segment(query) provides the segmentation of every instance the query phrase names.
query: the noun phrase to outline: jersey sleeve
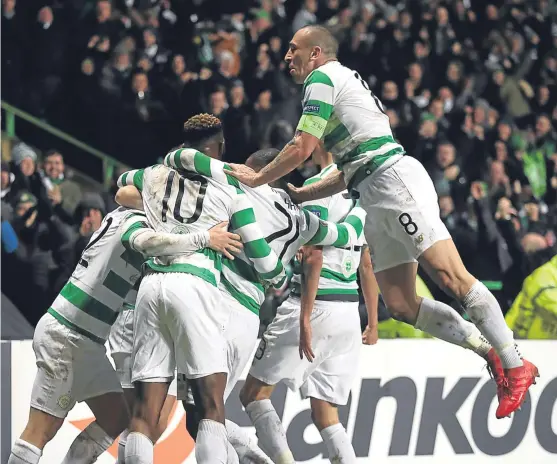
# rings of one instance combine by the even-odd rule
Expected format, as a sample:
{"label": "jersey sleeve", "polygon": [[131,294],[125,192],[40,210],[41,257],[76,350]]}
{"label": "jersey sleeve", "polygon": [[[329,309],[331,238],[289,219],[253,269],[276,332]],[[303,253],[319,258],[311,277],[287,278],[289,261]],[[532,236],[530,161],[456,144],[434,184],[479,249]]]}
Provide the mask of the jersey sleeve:
{"label": "jersey sleeve", "polygon": [[280,287],[286,281],[286,273],[282,262],[266,241],[261,230],[257,224],[254,211],[251,204],[245,194],[240,191],[235,200],[233,206],[233,213],[230,220],[232,230],[242,238],[245,253],[259,275],[261,279],[268,282],[276,287]]}
{"label": "jersey sleeve", "polygon": [[227,173],[225,169],[230,167],[221,161],[213,159],[206,155],[194,149],[188,148],[181,148],[168,153],[163,160],[163,164],[169,167],[177,169],[182,169],[190,172],[194,172],[204,176],[212,178],[217,181],[223,183],[239,188],[239,181],[235,178]]}
{"label": "jersey sleeve", "polygon": [[177,254],[190,254],[208,246],[209,242],[209,231],[203,231],[187,234],[175,234],[163,232],[157,232],[152,229],[148,223],[145,215],[140,213],[134,213],[123,222],[121,239],[122,243],[127,249],[138,252],[148,257],[169,256],[173,256]]}
{"label": "jersey sleeve", "polygon": [[332,82],[328,75],[321,71],[315,70],[308,76],[303,89],[302,114],[296,130],[308,133],[320,139],[322,138],[328,121],[332,115],[334,100],[334,87]]}
{"label": "jersey sleeve", "polygon": [[143,183],[144,169],[139,169],[137,170],[131,170],[124,173],[119,177],[117,183],[118,187],[131,186],[135,186],[141,193],[143,189]]}
{"label": "jersey sleeve", "polygon": [[366,213],[361,207],[357,205],[352,209],[343,222],[336,224],[329,221],[322,220],[312,213],[306,210],[302,210],[305,217],[305,226],[302,235],[305,245],[314,245],[344,247],[357,244],[363,233],[363,228],[365,223]]}
{"label": "jersey sleeve", "polygon": [[[329,209],[330,197],[326,197],[321,199],[305,202],[300,205],[303,209],[312,213],[320,219],[327,221],[329,217]],[[320,180],[321,179],[309,179],[304,182],[303,186],[309,185]]]}

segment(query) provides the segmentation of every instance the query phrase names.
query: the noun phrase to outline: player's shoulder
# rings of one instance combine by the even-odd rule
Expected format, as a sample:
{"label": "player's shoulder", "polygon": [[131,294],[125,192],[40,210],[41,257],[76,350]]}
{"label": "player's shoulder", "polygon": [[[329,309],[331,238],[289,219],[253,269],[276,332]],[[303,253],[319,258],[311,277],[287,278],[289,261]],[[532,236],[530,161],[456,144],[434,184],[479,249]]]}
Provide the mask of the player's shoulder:
{"label": "player's shoulder", "polygon": [[349,76],[353,75],[354,71],[337,61],[332,61],[321,66],[310,73],[304,83],[304,89],[313,84],[321,84],[333,87],[341,83],[345,80],[346,76]]}

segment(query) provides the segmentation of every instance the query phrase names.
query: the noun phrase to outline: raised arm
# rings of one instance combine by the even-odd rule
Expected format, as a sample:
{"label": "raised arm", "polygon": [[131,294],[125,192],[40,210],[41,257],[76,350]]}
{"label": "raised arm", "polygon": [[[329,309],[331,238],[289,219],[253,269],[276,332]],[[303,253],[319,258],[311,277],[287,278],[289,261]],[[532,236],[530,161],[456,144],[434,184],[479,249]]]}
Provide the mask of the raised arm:
{"label": "raised arm", "polygon": [[321,220],[314,214],[304,209],[302,211],[305,217],[305,227],[302,232],[302,236],[306,245],[316,245],[342,247],[349,246],[356,243],[362,235],[366,217],[366,212],[357,204],[350,212],[343,222],[336,224],[332,222]]}
{"label": "raised arm", "polygon": [[304,84],[303,95],[303,109],[294,138],[285,146],[276,158],[263,169],[257,173],[241,165],[233,165],[233,176],[251,188],[275,181],[292,171],[307,159],[317,146],[324,134],[329,120],[333,112],[334,98],[334,87],[330,78],[323,71],[316,70],[310,74]]}
{"label": "raised arm", "polygon": [[163,164],[174,169],[182,169],[188,171],[197,173],[204,176],[212,178],[219,182],[239,187],[239,181],[230,175],[230,171],[227,171],[226,168],[231,169],[228,165],[219,160],[215,160],[200,152],[194,149],[188,148],[181,148],[168,153],[163,160]]}
{"label": "raised arm", "polygon": [[131,170],[121,174],[117,181],[118,187],[130,186],[134,186],[141,192],[143,189],[143,181],[144,169],[138,169],[136,170]]}

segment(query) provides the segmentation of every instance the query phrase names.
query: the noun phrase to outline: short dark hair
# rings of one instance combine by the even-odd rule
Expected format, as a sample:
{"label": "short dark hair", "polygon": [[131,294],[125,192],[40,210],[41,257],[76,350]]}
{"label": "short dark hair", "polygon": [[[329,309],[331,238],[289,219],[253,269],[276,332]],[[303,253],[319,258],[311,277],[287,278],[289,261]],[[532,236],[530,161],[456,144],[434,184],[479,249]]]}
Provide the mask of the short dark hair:
{"label": "short dark hair", "polygon": [[263,168],[273,161],[280,152],[280,150],[273,148],[267,148],[259,150],[254,153],[249,157],[250,163],[254,170],[259,170]]}
{"label": "short dark hair", "polygon": [[222,136],[223,130],[221,120],[215,116],[206,113],[202,113],[189,118],[184,124],[183,128],[184,134],[184,144],[192,145],[195,146],[213,137],[220,135]]}
{"label": "short dark hair", "polygon": [[45,159],[49,158],[50,156],[57,155],[61,156],[63,159],[63,157],[60,151],[56,149],[50,149],[45,153],[44,158]]}

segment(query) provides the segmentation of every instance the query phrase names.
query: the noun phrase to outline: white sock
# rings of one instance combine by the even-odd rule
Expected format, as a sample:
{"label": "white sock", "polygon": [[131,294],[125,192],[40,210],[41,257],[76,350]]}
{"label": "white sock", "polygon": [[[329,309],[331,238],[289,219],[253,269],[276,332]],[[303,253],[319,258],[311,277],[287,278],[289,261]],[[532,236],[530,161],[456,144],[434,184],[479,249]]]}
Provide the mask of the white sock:
{"label": "white sock", "polygon": [[94,463],[99,456],[111,446],[114,441],[112,437],[108,436],[104,430],[94,421],[85,428],[73,441],[62,463],[63,464],[87,464]]}
{"label": "white sock", "polygon": [[153,464],[154,460],[154,446],[151,440],[143,434],[138,432],[129,432],[125,449],[125,464]]}
{"label": "white sock", "polygon": [[514,338],[512,330],[507,326],[500,306],[495,298],[488,290],[483,283],[476,281],[462,301],[462,303],[470,318],[485,338],[489,341],[500,357],[502,365],[505,369],[523,366],[521,358],[515,346]]}
{"label": "white sock", "polygon": [[8,460],[8,464],[38,464],[40,458],[42,454],[42,450],[31,444],[21,439],[17,439],[14,444],[12,448],[11,453]]}
{"label": "white sock", "polygon": [[196,462],[199,464],[227,464],[228,446],[227,433],[224,424],[208,419],[204,419],[200,421],[196,442],[195,451]]}
{"label": "white sock", "polygon": [[338,423],[321,430],[320,434],[327,449],[329,461],[336,464],[356,464],[356,456],[350,440],[342,424]]}
{"label": "white sock", "polygon": [[437,338],[456,345],[472,350],[482,357],[485,357],[491,348],[491,345],[482,336],[478,328],[471,323],[465,320],[452,308],[444,303],[423,297],[420,307],[418,316],[415,327]]}
{"label": "white sock", "polygon": [[116,463],[117,464],[125,464],[125,451],[127,440],[127,438],[129,434],[129,430],[125,429],[120,435],[119,439],[118,450],[118,457]]}
{"label": "white sock", "polygon": [[241,463],[273,464],[271,460],[257,445],[254,439],[243,429],[235,423],[227,419],[225,423],[229,442],[234,448]]}
{"label": "white sock", "polygon": [[272,460],[275,464],[295,464],[293,455],[289,448],[284,428],[270,400],[266,399],[252,402],[245,407],[246,411],[252,423],[256,429],[257,436],[259,440],[259,445]]}
{"label": "white sock", "polygon": [[227,464],[239,464],[239,457],[232,444],[228,441],[227,442]]}

